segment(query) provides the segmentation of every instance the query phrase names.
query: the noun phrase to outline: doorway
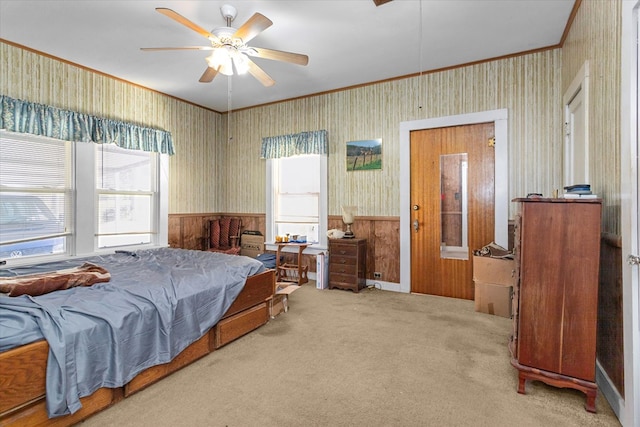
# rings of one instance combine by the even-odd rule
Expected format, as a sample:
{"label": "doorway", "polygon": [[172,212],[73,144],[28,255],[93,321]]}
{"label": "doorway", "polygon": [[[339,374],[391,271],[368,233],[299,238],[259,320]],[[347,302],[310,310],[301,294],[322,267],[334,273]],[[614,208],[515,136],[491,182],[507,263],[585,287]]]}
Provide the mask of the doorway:
{"label": "doorway", "polygon": [[404,122],[400,123],[400,268],[400,292],[411,293],[411,234],[412,230],[410,191],[411,184],[410,171],[411,150],[410,146],[411,132],[419,130],[492,122],[494,124],[495,138],[494,156],[495,160],[494,179],[495,184],[494,205],[494,224],[493,241],[504,247],[508,247],[508,216],[509,206],[508,183],[508,109],[503,109],[482,112]]}
{"label": "doorway", "polygon": [[640,33],[640,1],[624,1],[622,6],[621,81],[621,217],[623,294],[624,351],[624,396],[620,396],[618,401],[614,400],[615,396],[607,396],[623,426],[640,426],[640,265],[633,265],[633,256],[640,256],[640,170],[639,155],[640,151],[638,122],[640,122],[640,45],[637,40]]}
{"label": "doorway", "polygon": [[479,248],[492,241],[494,232],[494,122],[411,131],[410,143],[411,159],[411,193],[412,215],[411,250],[411,292],[466,299],[474,299],[474,290],[472,278],[472,250]]}

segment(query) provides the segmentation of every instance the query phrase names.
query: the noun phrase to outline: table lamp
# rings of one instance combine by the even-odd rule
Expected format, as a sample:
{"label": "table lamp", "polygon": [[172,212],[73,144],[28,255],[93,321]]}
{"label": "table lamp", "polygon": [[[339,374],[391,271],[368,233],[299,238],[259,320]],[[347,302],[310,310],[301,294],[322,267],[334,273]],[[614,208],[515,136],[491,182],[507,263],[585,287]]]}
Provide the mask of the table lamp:
{"label": "table lamp", "polygon": [[346,226],[346,230],[344,234],[343,238],[354,238],[355,236],[351,229],[351,225],[354,223],[354,218],[357,210],[357,206],[342,206],[342,217],[343,221]]}

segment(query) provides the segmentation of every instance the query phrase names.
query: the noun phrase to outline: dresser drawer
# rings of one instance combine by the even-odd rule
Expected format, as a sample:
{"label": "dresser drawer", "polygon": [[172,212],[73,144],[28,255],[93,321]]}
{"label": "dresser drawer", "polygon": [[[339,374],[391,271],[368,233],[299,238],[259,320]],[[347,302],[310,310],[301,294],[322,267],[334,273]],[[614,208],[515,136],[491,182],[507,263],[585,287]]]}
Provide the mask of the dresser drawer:
{"label": "dresser drawer", "polygon": [[330,285],[334,285],[339,286],[340,284],[349,285],[353,285],[357,286],[359,280],[357,276],[337,273],[330,272],[329,279]]}
{"label": "dresser drawer", "polygon": [[343,256],[356,257],[358,253],[358,247],[352,244],[348,244],[334,243],[332,242],[330,250],[331,255],[337,258],[339,256]]}
{"label": "dresser drawer", "polygon": [[355,275],[357,272],[357,265],[354,264],[356,263],[346,264],[340,264],[330,263],[330,265],[329,269],[331,273],[338,273],[351,275]]}
{"label": "dresser drawer", "polygon": [[358,259],[355,257],[345,256],[341,255],[337,255],[331,254],[330,257],[330,263],[332,264],[343,265],[353,265],[357,264]]}

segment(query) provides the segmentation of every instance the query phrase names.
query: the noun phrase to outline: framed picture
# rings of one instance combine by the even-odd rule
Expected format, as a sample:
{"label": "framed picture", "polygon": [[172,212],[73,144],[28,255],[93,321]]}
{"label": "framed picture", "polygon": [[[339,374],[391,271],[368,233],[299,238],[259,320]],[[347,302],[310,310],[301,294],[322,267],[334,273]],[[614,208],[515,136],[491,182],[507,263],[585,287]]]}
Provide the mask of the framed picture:
{"label": "framed picture", "polygon": [[369,140],[360,140],[347,142],[346,159],[347,171],[372,170],[377,170],[382,169],[382,139],[371,139]]}

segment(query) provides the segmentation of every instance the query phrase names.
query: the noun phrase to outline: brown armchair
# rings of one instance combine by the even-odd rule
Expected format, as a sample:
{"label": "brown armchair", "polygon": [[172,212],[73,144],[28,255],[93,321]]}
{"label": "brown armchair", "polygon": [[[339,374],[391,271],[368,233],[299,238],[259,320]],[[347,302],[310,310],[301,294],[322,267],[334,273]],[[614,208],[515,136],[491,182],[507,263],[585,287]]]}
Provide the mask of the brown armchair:
{"label": "brown armchair", "polygon": [[206,250],[209,251],[236,255],[240,255],[240,243],[241,219],[237,217],[225,217],[207,221],[206,239]]}

